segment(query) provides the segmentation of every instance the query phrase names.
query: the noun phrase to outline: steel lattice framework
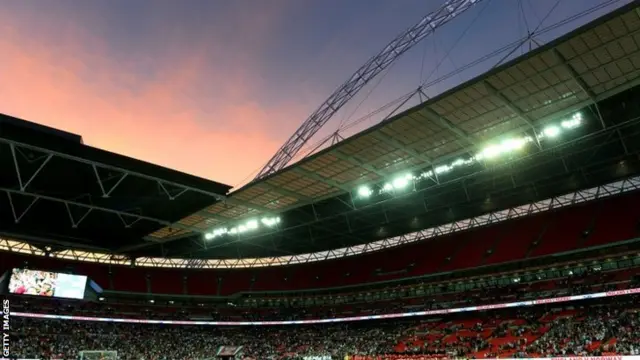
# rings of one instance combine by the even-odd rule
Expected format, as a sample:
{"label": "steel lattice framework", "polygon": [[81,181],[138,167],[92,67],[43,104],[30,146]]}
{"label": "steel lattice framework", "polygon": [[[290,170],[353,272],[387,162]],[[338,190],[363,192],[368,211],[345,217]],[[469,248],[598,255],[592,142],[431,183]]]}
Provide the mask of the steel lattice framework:
{"label": "steel lattice framework", "polygon": [[[192,192],[210,197],[216,201],[225,200],[224,195],[167,180],[96,161],[90,160],[53,150],[0,137],[0,144],[5,144],[9,146],[10,152],[18,182],[18,188],[9,188],[0,186],[0,192],[6,193],[15,223],[19,223],[38,201],[48,201],[62,204],[65,208],[72,228],[77,228],[90,213],[94,211],[112,214],[120,218],[124,227],[129,228],[139,221],[147,221],[165,226],[170,225],[170,221],[140,214],[135,212],[119,210],[45,194],[32,191],[30,186],[39,176],[52,159],[57,158],[82,164],[90,168],[100,189],[100,197],[109,198],[116,189],[128,178],[139,178],[156,183],[169,200],[174,200],[188,192]],[[40,163],[32,173],[25,173],[21,167],[19,159],[27,152],[34,152],[39,155],[34,159],[29,161]],[[25,196],[31,199],[28,205],[22,209],[15,208],[14,200],[15,195]],[[112,175],[110,179],[100,173],[110,171],[117,175]],[[74,215],[72,208],[81,208],[80,215]],[[183,227],[184,230],[194,230],[187,227]],[[111,184],[107,184],[107,180],[113,180]]]}
{"label": "steel lattice framework", "polygon": [[254,180],[261,179],[284,168],[307,142],[349,101],[372,80],[387,68],[401,56],[426,37],[433,33],[437,29],[483,0],[447,0],[440,8],[424,17],[416,24],[395,38],[379,53],[370,59],[362,66],[343,84],[315,111],[305,121],[268,162],[258,174]]}

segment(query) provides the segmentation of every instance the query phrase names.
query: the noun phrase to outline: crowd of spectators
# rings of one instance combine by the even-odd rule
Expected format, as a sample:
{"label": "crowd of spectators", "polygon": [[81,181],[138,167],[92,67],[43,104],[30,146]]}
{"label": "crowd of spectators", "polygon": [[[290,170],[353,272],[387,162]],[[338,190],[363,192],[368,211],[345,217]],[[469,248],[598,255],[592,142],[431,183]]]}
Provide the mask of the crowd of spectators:
{"label": "crowd of spectators", "polygon": [[[506,357],[538,357],[574,355],[629,354],[638,355],[640,350],[640,320],[634,306],[636,295],[571,304],[581,308],[559,311],[564,304],[554,304],[523,309],[496,310],[479,313],[455,314],[440,318],[401,320],[368,321],[311,326],[305,325],[246,327],[174,326],[21,318],[12,318],[12,328],[17,330],[12,346],[13,354],[26,358],[57,359],[77,359],[81,350],[117,350],[119,360],[199,360],[213,358],[219,345],[244,346],[243,356],[253,359],[280,359],[329,356],[337,360],[351,354],[354,359],[372,360],[384,355],[404,356],[485,358]],[[369,313],[392,312],[455,307],[580,294],[638,286],[637,282],[610,283],[610,275],[597,273],[556,280],[552,287],[535,288],[526,284],[514,284],[500,288],[482,289],[464,293],[447,293],[435,298],[426,298],[419,308],[406,308],[402,302],[369,304]],[[69,304],[50,299],[28,301],[22,297],[17,311],[97,315],[130,318],[132,314],[123,314],[123,308],[98,306],[94,303],[81,302]],[[274,309],[269,310],[268,318],[289,318],[297,309]],[[338,309],[303,309],[315,317],[328,317],[338,313]],[[243,308],[243,319],[263,320],[264,313],[255,313]],[[149,318],[168,318],[164,313],[158,312],[137,315]]]}
{"label": "crowd of spectators", "polygon": [[453,290],[434,295],[407,298],[398,300],[368,299],[363,302],[327,305],[262,307],[229,306],[217,307],[172,305],[160,302],[152,304],[143,299],[142,302],[132,303],[71,301],[60,299],[34,298],[21,298],[17,302],[15,311],[30,312],[45,312],[53,314],[71,314],[91,316],[154,319],[188,320],[194,317],[204,320],[219,321],[252,321],[297,320],[383,314],[425,310],[431,310],[519,301],[553,297],[558,297],[613,290],[632,287],[640,287],[640,283],[634,279],[611,283],[616,273],[597,273],[578,274],[565,278],[540,281],[536,283],[514,283],[509,285],[475,289],[465,291]]}
{"label": "crowd of spectators", "polygon": [[15,318],[13,328],[18,330],[12,345],[13,354],[21,357],[52,359],[56,358],[77,359],[80,350],[117,350],[119,360],[196,360],[213,358],[219,345],[243,346],[244,357],[254,359],[285,359],[330,356],[334,359],[343,359],[345,355],[357,355],[361,358],[375,359],[386,354],[396,354],[450,357],[485,358],[501,356],[516,357],[594,356],[611,354],[640,355],[640,314],[635,307],[636,296],[626,296],[615,299],[601,299],[583,303],[574,303],[562,309],[547,306],[480,313],[455,314],[439,319],[428,319],[369,321],[311,326],[305,325],[245,327],[174,326]]}

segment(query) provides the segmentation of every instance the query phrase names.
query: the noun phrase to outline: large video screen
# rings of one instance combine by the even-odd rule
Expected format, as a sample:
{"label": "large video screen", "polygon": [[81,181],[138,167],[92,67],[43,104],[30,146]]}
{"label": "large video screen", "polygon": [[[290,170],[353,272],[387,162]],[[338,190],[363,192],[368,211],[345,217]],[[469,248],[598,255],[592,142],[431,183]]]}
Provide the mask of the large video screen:
{"label": "large video screen", "polygon": [[63,298],[82,299],[84,296],[87,279],[86,276],[57,273],[36,270],[22,269],[13,269],[9,282],[9,293]]}

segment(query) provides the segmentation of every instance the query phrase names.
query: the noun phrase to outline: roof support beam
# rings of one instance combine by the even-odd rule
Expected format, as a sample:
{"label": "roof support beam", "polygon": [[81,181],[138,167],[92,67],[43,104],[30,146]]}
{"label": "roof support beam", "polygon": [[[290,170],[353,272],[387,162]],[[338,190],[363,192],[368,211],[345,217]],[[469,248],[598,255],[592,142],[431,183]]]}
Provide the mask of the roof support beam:
{"label": "roof support beam", "polygon": [[349,162],[377,175],[383,178],[387,175],[381,172],[371,165],[364,162],[358,159],[353,156],[347,155],[343,153],[338,149],[333,150],[330,154],[340,159]]}
{"label": "roof support beam", "polygon": [[[485,80],[482,82],[490,95],[499,100],[512,112],[519,118],[526,123],[531,130],[535,132],[535,128],[534,121],[525,113],[514,104],[487,81]],[[533,135],[538,148],[541,149],[541,145],[537,136]]]}
{"label": "roof support beam", "polygon": [[122,182],[128,175],[127,173],[122,173],[116,183],[108,188],[104,182],[110,180],[110,178],[106,179],[100,176],[97,165],[93,164],[92,167],[98,183],[102,193],[102,198],[109,198],[112,193]]}
{"label": "roof support beam", "polygon": [[[189,191],[195,192],[212,197],[217,200],[227,199],[224,195],[218,194],[121,168],[36,146],[31,145],[0,137],[0,142],[8,145],[12,156],[18,184],[18,189],[0,188],[8,197],[13,217],[16,223],[20,222],[38,200],[44,200],[58,202],[64,205],[70,220],[72,228],[77,228],[88,216],[93,211],[98,211],[111,213],[119,217],[125,228],[129,228],[142,219],[166,226],[170,226],[177,229],[203,233],[202,229],[177,223],[171,224],[167,221],[112,209],[104,208],[49,196],[28,192],[27,190],[33,182],[42,172],[48,163],[55,157],[83,164],[89,166],[93,172],[100,189],[101,197],[109,198],[113,193],[127,178],[132,176],[156,182],[162,193],[166,195],[170,200],[174,200]],[[20,194],[31,198],[32,202],[23,210],[17,208],[15,201],[15,194]],[[41,162],[32,173],[27,174],[21,166],[21,162],[27,161],[32,164]],[[85,210],[79,217],[71,211],[74,207],[79,207]],[[117,179],[113,185],[107,185],[106,181]],[[263,206],[255,210],[267,211]],[[26,153],[32,153],[36,156],[27,156]],[[106,172],[110,171],[111,175],[105,176]],[[229,221],[221,216],[220,220]],[[206,215],[212,217],[211,213]]]}
{"label": "roof support beam", "polygon": [[[64,205],[70,217],[72,227],[76,228],[87,216],[92,211],[98,211],[115,215],[120,217],[126,227],[130,227],[136,222],[143,220],[152,222],[160,225],[177,227],[186,230],[201,232],[203,230],[178,224],[171,225],[168,221],[133,213],[111,209],[70,200],[62,199],[46,195],[33,193],[26,191],[0,187],[0,191],[5,192],[9,199],[14,217],[14,221],[19,222],[33,206],[38,201],[44,200],[59,203]],[[33,199],[31,203],[23,211],[18,211],[15,206],[13,195],[21,195]],[[71,215],[71,207],[79,207],[87,211],[78,220]]]}
{"label": "roof support beam", "polygon": [[499,99],[503,104],[521,119],[527,123],[529,127],[534,128],[534,123],[532,119],[508,99],[487,81],[485,80],[483,83],[488,92],[495,98]]}
{"label": "roof support beam", "polygon": [[278,186],[272,185],[267,182],[269,181],[265,181],[257,184],[257,186],[263,186],[269,189],[279,193],[283,195],[299,199],[300,200],[311,200],[310,198],[304,195],[296,193],[280,187]]}
{"label": "roof support beam", "polygon": [[325,183],[333,187],[338,188],[346,192],[351,192],[352,188],[343,185],[338,183],[334,180],[325,178],[305,169],[300,166],[291,167],[291,171],[297,172],[321,182]]}
{"label": "roof support beam", "polygon": [[595,103],[596,94],[594,94],[586,83],[575,70],[573,67],[556,48],[554,48],[551,50],[553,54],[562,65],[565,70],[569,72],[574,81],[578,84],[582,91]]}
{"label": "roof support beam", "polygon": [[[311,201],[312,199],[304,195],[295,193],[283,188],[269,184],[268,182],[262,182],[255,185],[258,186],[262,186],[280,194],[280,195],[287,196],[303,201]],[[201,210],[194,214],[207,218],[212,218],[221,221],[225,223],[232,221],[232,219],[216,214],[209,212],[205,209],[206,210]],[[266,212],[273,212],[263,207],[257,208],[256,209],[257,205],[249,204],[252,209],[261,211]],[[229,200],[234,201],[232,196],[227,198],[227,202],[230,203]],[[247,207],[243,202],[243,206]]]}
{"label": "roof support beam", "polygon": [[471,138],[466,132],[458,127],[449,120],[439,114],[428,106],[427,106],[422,109],[427,115],[431,120],[435,120],[442,126],[451,132],[464,142],[463,146],[467,146],[470,145],[475,147],[479,147],[476,141]]}
{"label": "roof support beam", "polygon": [[29,162],[34,162],[39,160],[44,159],[38,167],[34,173],[27,177],[22,171],[19,162],[17,154],[20,153],[26,159],[27,157],[20,151],[19,147],[17,147],[13,144],[9,144],[12,157],[19,185],[21,191],[24,191],[38,175],[43,169],[47,163],[51,160],[52,156],[51,154],[47,154],[39,157],[35,159],[30,159]]}
{"label": "roof support beam", "polygon": [[[209,219],[215,219],[221,221],[221,224],[212,225],[211,228],[218,226],[223,226],[227,225],[231,222],[238,221],[233,219],[209,212],[205,208],[195,213],[194,215],[202,216],[204,220]],[[272,213],[273,210],[241,200],[235,199],[230,195],[224,202],[235,205],[246,207],[250,209],[260,211],[262,214],[267,213]],[[256,186],[263,186],[268,188],[283,195],[293,197],[303,201],[312,201],[308,197],[298,194],[289,191],[264,182]],[[187,235],[183,234],[176,237],[153,238],[147,235],[146,239],[152,241],[165,243],[171,241],[178,240]],[[179,226],[197,229],[197,233],[203,233],[208,230],[181,225],[179,220],[178,222],[172,224],[167,227],[180,228]]]}
{"label": "roof support beam", "polygon": [[[445,117],[441,115],[427,105],[422,110],[426,112],[430,117],[436,120],[439,124],[447,129],[456,135],[463,140],[469,145],[473,146],[478,147],[478,144],[470,137],[468,133],[458,127]],[[424,93],[423,89],[420,87],[418,90],[420,94],[424,96],[428,99],[428,95]],[[417,113],[420,114],[420,112]]]}
{"label": "roof support beam", "polygon": [[239,206],[243,206],[253,210],[261,211],[267,213],[273,212],[274,211],[270,209],[263,206],[251,203],[247,201],[238,199],[233,197],[228,197],[222,202],[227,203],[233,205]]}
{"label": "roof support beam", "polygon": [[[101,169],[109,170],[120,173],[125,173],[129,176],[133,176],[160,183],[164,186],[168,186],[187,191],[191,191],[212,197],[217,200],[223,200],[226,198],[224,194],[219,194],[170,181],[153,176],[102,163],[96,161],[84,159],[80,157],[71,155],[48,149],[0,137],[0,142],[9,145],[12,149],[12,155],[15,150],[22,149],[30,150],[38,153],[45,154],[49,157],[57,157],[91,166],[95,166]],[[20,186],[28,185],[29,180]]]}
{"label": "roof support beam", "polygon": [[21,211],[17,209],[14,203],[12,194],[8,192],[6,192],[14,220],[14,221],[17,225],[21,220],[28,212],[32,207],[39,199],[38,197],[33,197],[32,200],[27,207]]}
{"label": "roof support beam", "polygon": [[[415,165],[406,169],[407,172],[412,172],[417,169],[430,168],[434,175],[435,176],[430,177],[437,183],[439,183],[435,170],[435,166],[430,158],[406,146],[395,139],[391,137],[383,135],[377,132],[370,133],[381,141],[395,147],[399,148],[413,156],[425,162],[424,164]],[[406,115],[414,119],[413,115]]]}
{"label": "roof support beam", "polygon": [[551,51],[556,58],[562,65],[565,70],[570,74],[572,78],[581,89],[589,98],[592,102],[596,109],[599,120],[603,128],[606,128],[606,125],[600,111],[598,104],[596,100],[596,96],[585,81],[581,77],[573,67],[566,59],[558,50],[557,48],[553,48]]}
{"label": "roof support beam", "polygon": [[[432,160],[425,155],[420,153],[413,149],[408,147],[397,140],[387,135],[383,134],[379,132],[371,132],[370,135],[387,144],[400,149],[421,160],[430,165],[432,164]],[[411,115],[408,116],[412,117]]]}

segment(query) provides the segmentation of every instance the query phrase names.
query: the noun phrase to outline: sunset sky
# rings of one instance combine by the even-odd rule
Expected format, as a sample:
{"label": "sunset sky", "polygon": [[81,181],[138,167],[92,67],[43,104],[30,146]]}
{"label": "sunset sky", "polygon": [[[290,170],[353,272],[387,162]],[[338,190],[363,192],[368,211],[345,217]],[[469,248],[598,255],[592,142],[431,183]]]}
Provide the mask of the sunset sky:
{"label": "sunset sky", "polygon": [[[400,32],[434,9],[444,0],[93,0],[0,1],[0,112],[82,135],[87,144],[237,186],[264,164],[318,105],[372,55]],[[468,13],[448,24],[405,56],[368,95],[363,94],[326,127],[324,136],[337,128],[340,122],[354,119],[416,87],[426,77],[437,78],[526,34],[526,27],[518,6],[523,5],[528,25],[533,29],[554,5],[556,0],[485,0]],[[549,25],[604,1],[604,0],[562,0],[543,24]],[[431,96],[479,74],[497,62],[498,58],[429,88]],[[594,18],[595,14],[539,37],[543,43]],[[445,54],[467,28],[466,34],[446,58]],[[372,118],[350,132],[372,125]]]}

